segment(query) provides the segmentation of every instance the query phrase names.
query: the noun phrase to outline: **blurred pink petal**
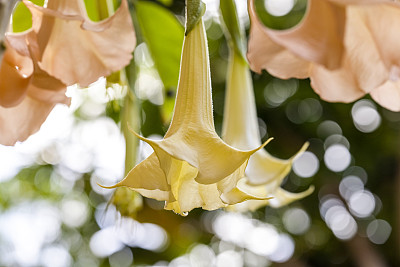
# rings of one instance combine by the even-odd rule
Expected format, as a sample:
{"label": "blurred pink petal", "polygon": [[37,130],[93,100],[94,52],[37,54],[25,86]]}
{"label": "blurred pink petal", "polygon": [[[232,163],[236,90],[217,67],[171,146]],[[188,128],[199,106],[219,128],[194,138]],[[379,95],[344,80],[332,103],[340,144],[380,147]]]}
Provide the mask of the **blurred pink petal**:
{"label": "blurred pink petal", "polygon": [[69,103],[69,101],[65,95],[65,90],[55,91],[43,90],[29,86],[28,91],[28,96],[23,99],[21,103],[14,107],[10,108],[5,108],[0,106],[0,144],[7,145],[13,145],[18,141],[24,141],[31,135],[39,130],[43,122],[44,122],[56,103]]}
{"label": "blurred pink petal", "polygon": [[70,104],[70,99],[65,96],[66,86],[40,69],[35,61],[28,57],[22,56],[10,47],[7,47],[0,68],[0,144],[7,145],[13,145],[18,141],[25,141],[29,136],[38,131],[41,126],[56,103]]}
{"label": "blurred pink petal", "polygon": [[387,82],[377,88],[373,91],[371,92],[371,96],[375,101],[383,106],[384,106],[390,110],[400,111],[400,81],[395,82],[391,81],[387,81]]}
{"label": "blurred pink petal", "polygon": [[[268,34],[264,34],[264,28],[258,20],[258,18],[252,16],[252,25],[249,39],[247,56],[253,70],[261,74],[261,69],[265,69],[273,75],[283,78],[295,77],[298,78],[304,78],[308,77],[310,63],[296,56],[290,51],[272,41]],[[250,9],[250,14],[255,14],[254,10]]]}
{"label": "blurred pink petal", "polygon": [[[397,35],[400,30],[400,4],[387,0],[308,0],[308,8],[302,23],[291,29],[282,31],[272,30],[261,24],[254,10],[254,0],[249,0],[249,10],[251,18],[251,27],[248,57],[252,69],[259,72],[263,68],[276,76],[284,79],[294,77],[299,78],[310,77],[312,87],[326,101],[351,102],[361,97],[367,93],[371,93],[380,105],[392,110],[400,111],[400,103],[395,98],[385,97],[381,93],[394,91],[380,88],[389,81],[397,81],[400,77],[399,73],[400,59],[400,40]],[[273,59],[286,60],[279,65],[279,61]],[[380,93],[373,93],[379,88]],[[291,56],[281,57],[285,54]]]}
{"label": "blurred pink petal", "polygon": [[[309,0],[307,11],[303,20],[296,27],[286,30],[274,30],[264,27],[257,17],[254,5],[254,0],[249,0],[249,13],[251,18],[252,26],[259,29],[275,43],[289,50],[294,54],[306,60],[318,63],[330,68],[337,68],[340,64],[344,49],[343,43],[345,16],[345,10],[342,6],[336,5],[326,0]],[[250,36],[250,43],[255,34],[260,34],[260,30],[256,32],[251,31]],[[258,45],[265,45],[265,43],[258,43]],[[249,46],[249,53],[252,52]]]}
{"label": "blurred pink petal", "polygon": [[28,58],[20,55],[14,50],[10,48],[7,48],[3,55],[0,67],[0,106],[11,107],[17,105],[22,101],[26,94],[28,84],[30,83],[30,77],[33,71],[33,66],[32,61]]}
{"label": "blurred pink petal", "polygon": [[108,75],[115,71],[119,70],[128,65],[132,57],[132,53],[135,47],[136,41],[129,11],[127,1],[123,0],[120,7],[111,17],[99,22],[91,22],[87,16],[83,1],[72,0],[64,1],[49,0],[47,8],[40,7],[35,5],[29,1],[24,0],[25,5],[29,8],[33,16],[34,24],[41,23],[41,28],[37,32],[38,60],[40,68],[68,85],[78,83],[82,86],[87,86],[91,83],[95,82],[99,77]]}

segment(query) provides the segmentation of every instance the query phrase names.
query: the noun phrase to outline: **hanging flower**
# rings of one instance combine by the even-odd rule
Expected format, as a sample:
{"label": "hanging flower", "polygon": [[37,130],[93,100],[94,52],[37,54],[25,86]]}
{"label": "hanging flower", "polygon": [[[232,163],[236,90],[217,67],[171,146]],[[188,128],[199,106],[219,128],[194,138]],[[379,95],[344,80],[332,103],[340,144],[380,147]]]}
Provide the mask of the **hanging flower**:
{"label": "hanging flower", "polygon": [[256,14],[253,0],[249,0],[249,12],[251,19],[251,27],[248,56],[251,68],[259,73],[263,68],[275,76],[286,79],[291,77],[300,78],[310,77],[312,88],[325,100],[335,102],[351,102],[369,93],[374,100],[384,107],[394,111],[400,111],[400,53],[397,48],[400,44],[397,34],[399,30],[400,21],[400,4],[387,0],[309,0],[305,16],[299,24],[291,29],[281,31],[269,29],[261,23]]}
{"label": "hanging flower", "polygon": [[67,85],[79,84],[84,87],[96,81],[99,77],[108,75],[125,67],[131,60],[136,41],[128,6],[127,0],[123,0],[117,11],[110,17],[99,22],[93,22],[88,18],[83,0],[49,0],[46,8],[38,6],[27,0],[22,1],[32,13],[32,28],[21,34],[14,34],[8,37],[11,46],[24,55],[28,57],[27,51],[20,49],[21,35],[26,35],[33,31],[36,35],[37,41],[29,44],[29,46],[37,46],[38,53],[37,58],[40,68],[52,76],[58,79]]}
{"label": "hanging flower", "polygon": [[57,103],[70,104],[70,100],[65,94],[66,90],[66,86],[58,80],[48,75],[39,68],[36,62],[29,57],[22,56],[8,45],[3,56],[0,68],[0,144],[7,145],[13,145],[18,141],[23,141],[38,130],[47,117],[50,112]]}
{"label": "hanging flower", "polygon": [[203,21],[201,20],[185,37],[183,47],[177,95],[173,116],[169,129],[163,139],[159,141],[151,140],[138,136],[141,139],[151,145],[155,152],[131,170],[124,180],[112,187],[126,186],[131,188],[145,196],[166,202],[165,209],[184,215],[191,210],[198,207],[208,210],[213,210],[250,199],[259,199],[245,193],[236,187],[239,180],[244,177],[244,173],[249,157],[267,143],[254,149],[246,151],[233,148],[222,141],[215,131],[212,110],[210,71],[208,56],[208,49]]}
{"label": "hanging flower", "polygon": [[49,0],[46,8],[36,5],[29,1],[22,1],[32,13],[32,28],[22,33],[6,33],[7,47],[0,69],[0,119],[0,144],[11,145],[18,141],[23,141],[38,130],[56,103],[69,104],[70,100],[65,95],[66,87],[77,83],[83,86],[87,86],[102,76],[106,76],[126,66],[132,57],[131,53],[134,49],[136,41],[128,7],[127,1],[123,0],[119,8],[114,15],[100,22],[91,22],[87,16],[83,0]]}
{"label": "hanging flower", "polygon": [[[243,150],[261,146],[255,101],[252,82],[249,67],[243,58],[232,49],[228,69],[226,99],[222,135],[223,140],[232,146]],[[237,187],[245,193],[262,198],[272,197],[272,200],[249,200],[229,208],[231,209],[253,210],[266,205],[277,207],[283,206],[291,202],[305,197],[313,192],[313,186],[301,193],[292,193],[285,190],[280,187],[283,180],[290,171],[293,160],[307,148],[308,142],[294,156],[287,160],[278,159],[272,156],[265,150],[261,149],[254,153],[250,158],[245,173],[245,179],[241,180]]]}

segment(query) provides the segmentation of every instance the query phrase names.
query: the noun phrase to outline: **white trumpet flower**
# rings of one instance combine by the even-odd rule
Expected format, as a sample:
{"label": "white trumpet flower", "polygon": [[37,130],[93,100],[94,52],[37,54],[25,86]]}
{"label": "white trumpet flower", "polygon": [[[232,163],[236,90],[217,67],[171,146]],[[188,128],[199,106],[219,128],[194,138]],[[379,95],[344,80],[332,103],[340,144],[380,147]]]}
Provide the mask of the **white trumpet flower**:
{"label": "white trumpet flower", "polygon": [[163,139],[158,141],[148,139],[138,135],[139,138],[151,145],[155,152],[131,170],[126,178],[113,187],[124,186],[131,188],[146,197],[152,198],[166,202],[165,209],[184,215],[194,208],[200,207],[207,210],[213,210],[250,199],[266,199],[249,195],[237,188],[238,181],[244,177],[244,173],[248,160],[253,153],[265,146],[267,142],[249,150],[240,150],[227,145],[215,132],[212,108],[210,71],[207,42],[204,25],[202,18],[185,37],[183,46],[177,95],[173,116],[169,129]]}
{"label": "white trumpet flower", "polygon": [[[231,49],[227,78],[227,86],[222,134],[223,140],[232,146],[236,148],[245,150],[261,146],[260,138],[253,87],[249,67],[243,58]],[[300,193],[292,193],[285,190],[280,187],[282,181],[290,171],[294,159],[308,147],[308,143],[305,143],[301,149],[292,157],[286,160],[279,159],[272,156],[264,149],[260,149],[251,156],[245,172],[245,179],[238,184],[238,188],[244,192],[261,198],[274,197],[270,200],[266,199],[262,200],[249,200],[245,202],[228,208],[236,210],[255,210],[260,207],[267,205],[278,207],[283,206],[291,202],[304,197],[312,193],[314,188],[312,187],[305,191]]]}

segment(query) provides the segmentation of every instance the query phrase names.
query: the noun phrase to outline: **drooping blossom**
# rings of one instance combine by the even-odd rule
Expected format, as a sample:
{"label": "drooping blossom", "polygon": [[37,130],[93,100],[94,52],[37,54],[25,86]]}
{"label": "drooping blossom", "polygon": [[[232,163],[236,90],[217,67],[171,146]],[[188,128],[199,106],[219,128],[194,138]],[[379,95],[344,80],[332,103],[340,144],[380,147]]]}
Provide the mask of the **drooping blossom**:
{"label": "drooping blossom", "polygon": [[[125,67],[131,60],[136,41],[128,6],[127,0],[123,0],[120,6],[112,16],[99,22],[93,22],[88,18],[83,0],[49,0],[46,8],[34,4],[27,0],[23,0],[24,4],[28,7],[32,14],[33,25],[32,30],[37,34],[37,43],[32,45],[38,45],[38,60],[40,68],[52,76],[58,79],[67,85],[78,84],[85,87],[94,82],[101,76],[106,76]],[[17,48],[19,44],[14,44],[12,39],[8,38],[12,47]]]}
{"label": "drooping blossom", "polygon": [[7,32],[7,48],[2,61],[0,75],[0,144],[12,145],[17,141],[23,141],[38,130],[56,103],[70,104],[65,95],[66,86],[77,83],[85,87],[99,78],[122,68],[128,64],[131,58],[136,42],[135,36],[126,0],[122,1],[121,5],[115,14],[100,22],[92,22],[87,16],[83,0],[58,1],[54,0],[49,0],[46,7],[37,6],[29,1],[23,1],[32,13],[32,27],[27,31],[20,33]]}
{"label": "drooping blossom", "polygon": [[0,144],[7,145],[13,145],[18,141],[22,141],[28,138],[32,134],[39,130],[40,126],[45,120],[50,112],[57,103],[70,104],[70,99],[65,96],[66,86],[61,82],[43,71],[37,66],[37,62],[28,57],[23,56],[19,54],[12,48],[8,46],[4,53],[0,67]]}
{"label": "drooping blossom", "polygon": [[213,210],[250,199],[260,199],[243,192],[237,187],[238,181],[244,177],[244,173],[249,157],[256,151],[266,144],[246,150],[240,150],[232,147],[223,142],[215,131],[212,110],[210,71],[206,35],[203,21],[201,19],[185,37],[182,53],[177,95],[173,116],[169,129],[163,139],[159,141],[150,140],[139,136],[138,137],[152,146],[155,152],[131,170],[124,180],[112,187],[126,186],[131,188],[144,196],[166,202],[164,208],[183,215],[195,208],[200,207],[207,210]]}
{"label": "drooping blossom", "polygon": [[[232,146],[241,149],[249,149],[253,147],[257,147],[261,145],[256,107],[251,76],[249,68],[246,61],[231,48],[231,53],[228,68],[225,105],[222,133],[222,139]],[[265,149],[261,149],[255,152],[250,158],[245,173],[245,179],[241,180],[238,186],[239,189],[251,195],[261,198],[265,198],[272,197],[271,201],[267,199],[261,200],[248,200],[228,208],[235,210],[255,210],[263,206],[269,205],[275,207],[280,207],[307,196],[313,192],[313,186],[301,193],[292,193],[285,190],[280,187],[283,180],[289,173],[294,159],[307,148],[308,144],[307,142],[294,156],[286,160],[279,159],[269,154]]]}
{"label": "drooping blossom", "polygon": [[400,29],[400,4],[390,0],[309,0],[305,16],[299,24],[289,30],[273,30],[264,26],[257,16],[254,5],[254,0],[249,0],[249,12],[251,20],[251,27],[248,48],[248,57],[251,68],[259,73],[263,68],[273,75],[284,79],[292,77],[299,78],[310,78],[313,89],[326,101],[339,102],[352,102],[368,93],[375,101],[386,108],[395,111],[400,111],[400,52],[397,48],[400,44],[400,40],[397,36]]}

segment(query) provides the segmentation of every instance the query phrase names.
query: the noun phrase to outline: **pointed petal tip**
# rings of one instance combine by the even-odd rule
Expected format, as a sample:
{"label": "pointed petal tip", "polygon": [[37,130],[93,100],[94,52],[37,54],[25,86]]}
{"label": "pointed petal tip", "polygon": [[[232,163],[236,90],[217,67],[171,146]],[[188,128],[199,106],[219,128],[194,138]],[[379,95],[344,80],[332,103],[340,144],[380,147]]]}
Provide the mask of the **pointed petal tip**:
{"label": "pointed petal tip", "polygon": [[291,160],[293,161],[295,160],[303,154],[308,148],[310,144],[308,141],[306,142],[305,142],[298,152],[293,156],[292,156]]}
{"label": "pointed petal tip", "polygon": [[130,132],[134,134],[136,137],[145,142],[151,144],[149,143],[154,143],[154,141],[144,137],[137,133],[136,131],[132,129],[131,125],[128,123],[127,122],[127,126]]}
{"label": "pointed petal tip", "polygon": [[104,186],[98,183],[96,183],[97,185],[105,189],[113,189],[121,186],[120,183],[118,183],[112,186]]}
{"label": "pointed petal tip", "polygon": [[248,151],[249,154],[252,154],[263,148],[270,142],[275,138],[272,137],[270,138],[266,141],[260,146],[252,150]]}
{"label": "pointed petal tip", "polygon": [[303,192],[307,194],[306,196],[307,196],[313,193],[315,189],[315,186],[314,185],[310,185],[308,189]]}

